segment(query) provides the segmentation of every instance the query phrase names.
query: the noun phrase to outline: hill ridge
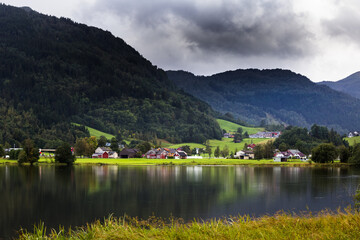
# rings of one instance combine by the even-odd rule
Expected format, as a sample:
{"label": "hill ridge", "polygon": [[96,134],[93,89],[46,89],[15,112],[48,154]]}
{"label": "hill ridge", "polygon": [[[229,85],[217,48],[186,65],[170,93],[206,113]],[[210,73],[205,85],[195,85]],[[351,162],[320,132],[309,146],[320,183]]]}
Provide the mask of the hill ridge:
{"label": "hill ridge", "polygon": [[[37,144],[42,146],[55,147],[61,139],[73,143],[77,137],[82,136],[70,122],[75,122],[123,137],[132,134],[142,139],[161,138],[172,142],[189,141],[202,142],[207,138],[221,138],[221,131],[215,119],[213,110],[205,103],[181,91],[167,77],[165,72],[155,66],[132,47],[120,38],[113,36],[110,32],[80,24],[66,18],[58,18],[1,4],[0,9],[0,95],[2,100],[20,116],[23,110],[32,110],[26,113],[37,122],[36,129],[24,128],[17,126],[10,127],[12,123],[0,117],[3,122],[0,132],[0,141],[18,144],[26,138],[34,138]],[[58,125],[72,130],[65,133],[56,130]]]}
{"label": "hill ridge", "polygon": [[335,82],[330,81],[326,81],[320,82],[317,84],[324,85],[325,85],[335,90],[346,93],[350,95],[359,99],[360,99],[360,71],[359,71],[352,74],[347,77]]}
{"label": "hill ridge", "polygon": [[308,127],[315,123],[333,128],[340,132],[344,133],[353,128],[360,125],[359,115],[360,103],[359,99],[354,98],[346,94],[333,90],[326,86],[316,84],[306,77],[288,70],[276,69],[264,70],[254,69],[238,70],[225,72],[206,77],[204,76],[197,77],[188,73],[173,71],[167,71],[168,77],[175,82],[178,87],[208,103],[216,110],[222,113],[230,112],[236,117],[249,123],[255,125],[259,125],[261,121],[265,120],[268,124],[280,123]]}

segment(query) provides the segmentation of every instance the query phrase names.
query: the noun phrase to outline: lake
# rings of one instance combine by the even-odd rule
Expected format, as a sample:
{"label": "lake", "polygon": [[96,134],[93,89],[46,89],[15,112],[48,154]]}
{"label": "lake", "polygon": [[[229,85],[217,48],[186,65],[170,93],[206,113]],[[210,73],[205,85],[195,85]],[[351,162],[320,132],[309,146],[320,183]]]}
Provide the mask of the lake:
{"label": "lake", "polygon": [[325,209],[335,210],[339,207],[345,207],[353,203],[352,197],[360,183],[360,169],[332,167],[283,167],[223,166],[78,166],[69,167],[49,166],[0,166],[0,238],[7,238],[16,235],[16,231],[22,227],[32,230],[33,224],[44,221],[47,226],[58,229],[58,225],[69,226],[79,226],[97,219],[103,219],[111,214],[115,216],[137,216],[141,218],[147,218],[153,215],[160,217],[178,217],[188,220],[240,215],[249,214],[253,216],[258,216],[275,213],[280,210],[295,212],[308,211],[316,212]]}

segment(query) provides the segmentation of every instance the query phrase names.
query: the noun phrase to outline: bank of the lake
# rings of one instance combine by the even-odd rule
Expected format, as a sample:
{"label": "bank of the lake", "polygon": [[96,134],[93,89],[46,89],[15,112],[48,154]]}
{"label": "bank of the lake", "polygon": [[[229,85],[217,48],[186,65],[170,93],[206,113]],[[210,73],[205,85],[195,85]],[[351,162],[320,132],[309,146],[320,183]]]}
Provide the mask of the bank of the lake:
{"label": "bank of the lake", "polygon": [[[258,165],[291,166],[305,166],[314,165],[314,163],[305,162],[297,160],[286,162],[275,162],[271,159],[254,160],[232,159],[202,158],[204,159],[152,159],[140,158],[118,159],[112,159],[90,158],[77,158],[74,164],[77,165],[89,165],[93,164],[100,165],[125,165],[129,166],[142,165]],[[41,158],[37,164],[50,164],[54,163],[54,159],[46,158]],[[17,161],[15,160],[0,159],[0,164],[8,164],[10,165],[17,164]]]}
{"label": "bank of the lake", "polygon": [[72,231],[54,230],[48,235],[44,234],[45,225],[41,225],[33,232],[24,232],[18,239],[360,239],[360,214],[357,212],[353,213],[349,208],[346,212],[339,212],[335,214],[328,212],[323,212],[316,215],[309,214],[300,216],[299,215],[279,214],[252,219],[248,216],[228,218],[219,220],[215,219],[204,222],[202,221],[194,221],[190,223],[184,223],[178,220],[174,220],[167,223],[161,219],[151,218],[147,221],[143,221],[132,219],[118,218],[110,218],[102,222],[98,221]]}

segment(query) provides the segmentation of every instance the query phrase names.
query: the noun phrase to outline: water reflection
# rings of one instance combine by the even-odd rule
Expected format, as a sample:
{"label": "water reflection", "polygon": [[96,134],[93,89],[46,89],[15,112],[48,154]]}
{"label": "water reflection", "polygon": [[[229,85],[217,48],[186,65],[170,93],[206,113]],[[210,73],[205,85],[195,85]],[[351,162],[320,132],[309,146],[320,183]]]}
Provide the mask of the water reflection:
{"label": "water reflection", "polygon": [[208,218],[242,214],[259,215],[276,212],[282,209],[293,211],[311,210],[316,211],[326,208],[332,209],[352,203],[352,197],[360,181],[358,169],[338,168],[264,167],[230,166],[213,167],[209,166],[152,166],[130,167],[108,166],[81,166],[65,167],[43,166],[0,166],[0,237],[14,236],[14,231],[21,227],[32,228],[33,224],[43,220],[49,227],[56,227],[60,224],[67,226],[81,225],[95,219],[102,219],[112,213],[116,216],[130,215],[146,218],[151,215],[166,217],[172,216],[181,217],[187,220],[195,218]]}

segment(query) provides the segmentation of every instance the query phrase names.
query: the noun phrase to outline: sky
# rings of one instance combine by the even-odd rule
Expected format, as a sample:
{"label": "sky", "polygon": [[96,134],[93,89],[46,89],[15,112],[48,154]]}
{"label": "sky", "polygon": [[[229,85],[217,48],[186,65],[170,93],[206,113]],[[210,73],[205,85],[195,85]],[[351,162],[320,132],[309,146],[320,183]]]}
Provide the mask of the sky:
{"label": "sky", "polygon": [[360,5],[358,0],[60,0],[0,0],[0,2],[14,6],[28,6],[34,10],[47,15],[70,18],[74,21],[101,28],[124,40],[155,65],[166,70],[185,70],[198,75],[209,75],[230,70],[251,68],[268,69],[279,68],[288,69],[306,76],[314,82],[325,81],[336,81],[360,70]]}

